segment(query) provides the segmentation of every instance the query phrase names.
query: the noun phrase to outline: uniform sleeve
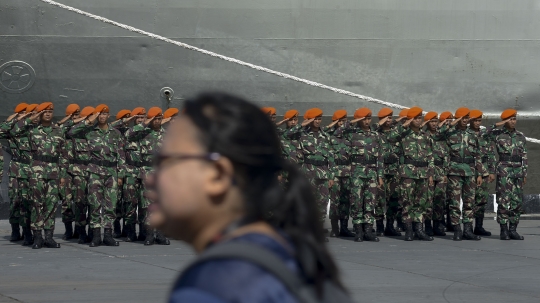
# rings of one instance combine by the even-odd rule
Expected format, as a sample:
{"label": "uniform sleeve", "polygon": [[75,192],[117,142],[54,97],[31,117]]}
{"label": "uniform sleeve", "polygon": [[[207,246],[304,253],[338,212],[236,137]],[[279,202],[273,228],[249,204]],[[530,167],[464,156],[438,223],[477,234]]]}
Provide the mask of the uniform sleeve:
{"label": "uniform sleeve", "polygon": [[85,139],[88,132],[92,130],[94,126],[92,125],[88,125],[83,121],[79,123],[70,128],[68,132],[67,131],[67,136],[71,138]]}
{"label": "uniform sleeve", "polygon": [[[67,172],[69,164],[67,146],[68,146],[65,136],[63,136],[61,142],[60,140],[59,152],[60,150],[59,159],[59,174],[60,178],[66,178],[67,176]],[[66,186],[70,186],[68,185],[66,184]]]}
{"label": "uniform sleeve", "polygon": [[435,169],[433,152],[434,144],[434,142],[431,136],[427,135],[428,140],[427,141],[427,147],[426,145],[427,153],[427,159],[426,159],[428,163],[428,172],[427,174],[428,178],[434,176]]}
{"label": "uniform sleeve", "polygon": [[485,129],[482,133],[483,139],[487,141],[486,142],[488,145],[488,150],[487,154],[488,160],[487,165],[488,173],[491,174],[495,174],[496,172],[496,164],[497,162],[495,153],[495,148],[493,142],[488,135],[487,136]]}
{"label": "uniform sleeve", "polygon": [[28,118],[21,120],[14,124],[13,128],[11,129],[10,133],[12,136],[17,137],[27,134],[30,130],[32,125],[32,120]]}
{"label": "uniform sleeve", "polygon": [[301,124],[298,124],[293,127],[286,130],[285,131],[283,135],[286,138],[290,140],[298,140],[298,137],[300,137],[302,131],[302,127]]}
{"label": "uniform sleeve", "polygon": [[496,124],[492,124],[494,125],[487,126],[485,130],[484,137],[488,140],[492,142],[494,142],[496,138],[501,132],[501,130],[497,128],[497,126]]}
{"label": "uniform sleeve", "polygon": [[0,139],[6,139],[10,137],[10,132],[13,127],[15,120],[10,120],[12,121],[7,121],[0,123]]}
{"label": "uniform sleeve", "polygon": [[388,142],[392,143],[396,143],[402,141],[404,137],[405,137],[411,133],[413,131],[409,128],[405,128],[400,124],[397,125],[397,126],[393,128],[388,132],[387,137]]}
{"label": "uniform sleeve", "polygon": [[522,161],[523,175],[526,179],[527,176],[528,166],[528,155],[526,141],[526,139],[522,134],[523,138],[523,150]]}
{"label": "uniform sleeve", "polygon": [[382,145],[381,135],[379,133],[375,132],[372,132],[377,135],[376,136],[377,146],[378,150],[377,165],[377,174],[379,178],[383,178],[384,176],[384,155]]}
{"label": "uniform sleeve", "polygon": [[326,134],[328,145],[329,148],[327,152],[328,166],[329,170],[328,171],[328,178],[329,180],[333,180],[335,176],[335,170],[336,166],[335,159],[335,155],[334,146],[331,141],[331,137],[327,134]]}
{"label": "uniform sleeve", "polygon": [[476,151],[475,159],[476,175],[478,176],[482,176],[485,174],[484,167],[482,163],[482,154],[480,150],[480,146],[478,138],[479,137],[475,137],[476,142],[476,146],[478,147]]}
{"label": "uniform sleeve", "polygon": [[129,142],[136,142],[141,140],[148,135],[152,131],[150,127],[143,124],[138,124],[126,130],[125,137],[128,143]]}
{"label": "uniform sleeve", "polygon": [[122,127],[124,123],[123,120],[124,119],[120,119],[110,123],[110,126],[116,129],[118,129]]}
{"label": "uniform sleeve", "polygon": [[117,167],[118,177],[119,179],[123,179],[125,177],[126,173],[126,158],[125,151],[126,139],[122,136],[120,136],[120,146],[118,146],[117,151]]}
{"label": "uniform sleeve", "polygon": [[[448,150],[447,148],[444,154],[443,163],[443,170],[444,176],[447,176],[450,168],[450,156]],[[446,145],[446,144],[444,141],[443,143]]]}
{"label": "uniform sleeve", "polygon": [[448,132],[450,129],[451,128],[447,125],[449,124],[446,124],[439,128],[438,128],[433,137],[433,140],[438,141],[442,141],[446,140],[447,136],[448,136]]}

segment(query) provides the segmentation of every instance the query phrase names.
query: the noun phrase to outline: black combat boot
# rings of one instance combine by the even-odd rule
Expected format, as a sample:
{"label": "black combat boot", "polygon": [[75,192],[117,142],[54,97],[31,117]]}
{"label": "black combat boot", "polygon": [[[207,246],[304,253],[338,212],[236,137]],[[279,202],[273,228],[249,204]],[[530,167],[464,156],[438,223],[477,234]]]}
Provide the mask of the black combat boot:
{"label": "black combat boot", "polygon": [[55,241],[53,238],[53,229],[46,229],[44,230],[45,234],[44,246],[48,247],[49,248],[60,248],[60,244],[56,242]]}
{"label": "black combat boot", "polygon": [[509,232],[508,229],[508,225],[506,224],[500,224],[500,239],[503,240],[510,240]]}
{"label": "black combat boot", "polygon": [[413,222],[415,233],[419,240],[426,241],[433,241],[433,237],[425,233],[424,228],[424,224],[421,222]]}
{"label": "black combat boot", "polygon": [[434,220],[433,223],[434,221],[433,231],[435,236],[446,236],[446,234],[444,230],[444,222],[440,220]]}
{"label": "black combat boot", "polygon": [[22,245],[24,246],[28,246],[32,245],[34,241],[33,238],[32,232],[30,228],[28,227],[23,227],[23,229],[24,241]]}
{"label": "black combat boot", "polygon": [[88,235],[87,235],[85,226],[79,226],[79,231],[78,244],[83,244],[88,243]]}
{"label": "black combat boot", "polygon": [[401,217],[402,216],[397,216],[396,220],[397,222],[396,231],[400,232],[405,231],[406,231],[406,225],[403,221]]}
{"label": "black combat boot", "polygon": [[145,241],[146,237],[146,228],[144,224],[139,224],[139,234],[137,240],[140,241]]}
{"label": "black combat boot", "polygon": [[75,225],[74,232],[72,238],[74,239],[78,239],[80,235],[80,231],[79,231],[81,227],[82,226],[78,226],[76,223]]}
{"label": "black combat boot", "polygon": [[481,240],[481,237],[473,233],[472,224],[472,222],[467,222],[469,223],[464,223],[463,235],[463,239],[468,240],[474,240],[476,241]]}
{"label": "black combat boot", "polygon": [[341,219],[340,222],[340,234],[339,232],[340,237],[354,237],[355,235],[355,233],[350,231],[348,228],[348,224],[349,220],[347,219]]}
{"label": "black combat boot", "polygon": [[137,241],[136,228],[135,224],[127,224],[125,228],[127,234],[126,237],[126,242],[133,242]]}
{"label": "black combat boot", "polygon": [[93,239],[93,233],[94,229],[90,228],[89,224],[88,226],[88,235],[86,241],[86,243],[91,243]]}
{"label": "black combat boot", "polygon": [[125,219],[121,220],[123,221],[122,226],[122,230],[121,237],[127,237],[127,229],[126,229],[127,227],[125,221]]}
{"label": "black combat boot", "polygon": [[461,225],[459,224],[455,225],[452,226],[454,233],[453,240],[456,241],[461,241],[463,236],[462,234]]}
{"label": "black combat boot", "polygon": [[103,244],[107,246],[119,246],[119,242],[113,239],[113,232],[111,228],[105,228],[104,231]]}
{"label": "black combat boot", "polygon": [[363,242],[364,234],[363,229],[361,224],[353,224],[353,228],[355,233],[355,238],[353,239],[357,242]]}
{"label": "black combat boot", "polygon": [[428,219],[429,220],[425,220],[425,232],[428,236],[432,237],[434,234],[433,226],[432,225],[432,221]]}
{"label": "black combat boot", "polygon": [[144,245],[147,246],[153,245],[155,242],[154,232],[153,228],[149,227],[146,227],[146,237],[144,241]]}
{"label": "black combat boot", "polygon": [[90,247],[97,247],[101,245],[102,244],[101,237],[101,228],[94,228],[91,230],[92,234],[92,239],[90,242]]}
{"label": "black combat boot", "polygon": [[373,231],[373,224],[365,223],[364,226],[364,237],[366,241],[368,241],[379,242],[379,238],[377,237]]}
{"label": "black combat boot", "polygon": [[72,222],[64,222],[65,228],[65,232],[62,238],[64,240],[69,240],[73,238],[73,229]]}
{"label": "black combat boot", "polygon": [[446,221],[446,231],[447,231],[451,232],[454,231],[454,225],[452,225],[450,213],[449,215],[449,212],[447,212]]}
{"label": "black combat boot", "polygon": [[20,227],[18,223],[14,223],[16,224],[11,224],[12,231],[10,239],[10,242],[16,242],[22,240],[21,232],[20,231]]}
{"label": "black combat boot", "polygon": [[509,223],[509,235],[510,239],[515,240],[524,240],[524,237],[520,235],[517,233],[517,229],[518,223]]}
{"label": "black combat boot", "polygon": [[384,235],[384,225],[383,220],[385,219],[378,219],[380,220],[376,220],[376,236],[380,236],[379,237]]}
{"label": "black combat boot", "polygon": [[113,238],[120,238],[122,233],[121,230],[120,219],[118,218],[116,219],[115,219],[113,223],[114,233],[112,234]]}
{"label": "black combat boot", "polygon": [[41,230],[34,230],[33,232],[34,238],[34,242],[32,248],[33,249],[40,249],[43,247],[44,243],[43,235]]}
{"label": "black combat boot", "polygon": [[330,237],[338,237],[339,235],[339,230],[338,219],[331,219],[331,226]]}
{"label": "black combat boot", "polygon": [[483,228],[483,223],[484,217],[482,216],[479,216],[475,217],[475,224],[474,233],[475,235],[484,236],[490,236],[492,235],[491,232],[487,231]]}
{"label": "black combat boot", "polygon": [[394,237],[401,236],[401,233],[397,231],[394,227],[394,220],[392,219],[387,219],[385,231],[384,229],[384,235],[387,236]]}
{"label": "black combat boot", "polygon": [[158,230],[156,232],[155,243],[159,245],[170,245],[170,241],[165,237],[163,233]]}
{"label": "black combat boot", "polygon": [[412,222],[406,222],[405,225],[405,241],[413,241],[414,237],[413,225]]}

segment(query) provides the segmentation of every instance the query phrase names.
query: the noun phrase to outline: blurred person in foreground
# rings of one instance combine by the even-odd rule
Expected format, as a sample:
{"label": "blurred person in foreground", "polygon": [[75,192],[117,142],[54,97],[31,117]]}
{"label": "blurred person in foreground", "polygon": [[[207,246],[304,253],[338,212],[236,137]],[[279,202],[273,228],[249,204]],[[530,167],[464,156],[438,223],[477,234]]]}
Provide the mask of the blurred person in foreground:
{"label": "blurred person in foreground", "polygon": [[[338,270],[324,243],[325,239],[316,202],[308,181],[290,162],[282,159],[279,140],[276,134],[275,125],[255,106],[241,99],[228,95],[217,93],[202,95],[186,102],[185,111],[169,128],[160,152],[156,157],[156,173],[147,180],[151,191],[146,193],[154,203],[151,208],[150,222],[175,239],[184,241],[191,245],[199,255],[198,260],[204,259],[211,252],[232,244],[242,244],[271,255],[281,263],[291,275],[297,277],[317,293],[315,301],[328,302],[328,296],[334,296],[336,292],[343,294],[341,302],[351,302],[345,292],[338,275]],[[174,285],[169,302],[307,302],[297,298],[298,291],[285,285],[277,276],[249,261],[233,257],[196,262],[182,273]],[[279,183],[276,176],[282,169],[288,173],[289,186],[285,189]]]}

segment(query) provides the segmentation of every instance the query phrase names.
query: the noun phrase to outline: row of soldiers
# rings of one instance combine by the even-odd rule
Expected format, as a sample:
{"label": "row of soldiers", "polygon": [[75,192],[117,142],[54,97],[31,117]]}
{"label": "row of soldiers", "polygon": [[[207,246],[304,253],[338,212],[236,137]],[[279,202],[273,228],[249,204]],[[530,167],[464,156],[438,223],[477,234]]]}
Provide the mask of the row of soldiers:
{"label": "row of soldiers", "polygon": [[[372,124],[372,111],[366,107],[355,110],[353,119],[349,122],[346,110],[337,110],[332,117],[332,122],[327,126],[321,126],[323,111],[317,108],[307,110],[302,123],[298,122],[299,111],[287,110],[282,121],[276,123],[284,157],[300,165],[314,188],[321,215],[321,220],[325,220],[327,204],[330,199],[331,237],[354,237],[356,241],[378,241],[380,236],[401,236],[401,231],[405,231],[405,241],[416,239],[432,241],[434,236],[446,236],[446,231],[454,231],[453,240],[477,240],[492,234],[482,227],[488,196],[488,184],[496,180],[497,212],[501,240],[524,240],[517,232],[528,167],[525,135],[515,129],[517,112],[513,109],[505,110],[501,115],[501,122],[487,127],[481,126],[483,114],[480,110],[470,110],[464,107],[458,109],[454,114],[445,111],[439,115],[435,112],[424,113],[420,107],[401,110],[397,119],[393,118],[394,112],[389,108],[383,108],[378,112],[376,124]],[[266,106],[263,110],[275,123],[277,110]],[[353,223],[353,233],[347,228],[349,214]],[[278,177],[286,185],[286,174]]]}
{"label": "row of soldiers", "polygon": [[[78,239],[79,244],[89,243],[92,248],[101,245],[118,246],[119,242],[114,239],[124,235],[127,241],[144,241],[145,245],[159,244],[166,245],[170,244],[169,240],[148,225],[148,207],[151,203],[144,195],[145,185],[143,181],[153,170],[153,156],[161,144],[164,133],[164,125],[178,115],[178,108],[169,108],[164,112],[158,107],[152,107],[147,111],[140,106],[132,111],[122,109],[116,117],[116,121],[109,123],[109,106],[102,104],[95,107],[86,106],[82,109],[76,104],[71,104],[67,107],[65,117],[57,123],[53,123],[54,105],[50,101],[38,105],[22,103],[15,108],[15,112],[0,124],[0,137],[8,140],[9,146],[6,150],[11,156],[9,171],[10,224],[12,228],[11,242],[24,240],[23,244],[38,249],[43,247],[56,248],[61,246],[53,239],[56,209],[61,205],[62,219],[66,229],[63,239]],[[136,234],[136,223],[139,223],[139,235]],[[122,231],[119,220],[123,220],[124,229]],[[103,238],[100,232],[103,227]]]}

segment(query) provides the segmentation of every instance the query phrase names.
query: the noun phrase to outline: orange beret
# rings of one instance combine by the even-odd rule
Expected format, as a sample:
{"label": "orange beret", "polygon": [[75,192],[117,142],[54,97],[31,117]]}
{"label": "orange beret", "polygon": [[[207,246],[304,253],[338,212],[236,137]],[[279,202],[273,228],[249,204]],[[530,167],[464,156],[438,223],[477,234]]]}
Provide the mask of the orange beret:
{"label": "orange beret", "polygon": [[388,116],[392,116],[393,114],[393,110],[389,108],[383,108],[379,111],[378,116],[379,118],[383,118]]}
{"label": "orange beret", "polygon": [[30,104],[26,109],[27,112],[31,112],[36,110],[36,108],[40,105],[36,104]]}
{"label": "orange beret", "polygon": [[506,109],[501,115],[501,119],[504,120],[508,119],[509,118],[517,115],[517,111],[514,109]]}
{"label": "orange beret", "polygon": [[179,110],[176,108],[170,108],[166,110],[163,115],[164,115],[164,118],[168,118],[173,117],[179,113]]}
{"label": "orange beret", "polygon": [[54,108],[53,103],[51,102],[44,102],[37,107],[37,111],[40,112],[44,110],[53,110]]}
{"label": "orange beret", "polygon": [[94,113],[109,113],[109,108],[108,106],[104,104],[101,104],[99,105],[95,108]]}
{"label": "orange beret", "polygon": [[408,109],[404,109],[400,111],[399,116],[400,117],[406,117],[407,115],[407,113],[409,109],[407,108]]}
{"label": "orange beret", "polygon": [[407,118],[410,119],[414,118],[422,114],[423,111],[422,108],[418,107],[413,107],[409,109],[407,113]]}
{"label": "orange beret", "polygon": [[307,110],[303,118],[307,120],[312,119],[323,115],[323,111],[321,109],[317,108],[312,108]]}
{"label": "orange beret", "polygon": [[437,119],[438,114],[435,112],[431,111],[429,112],[424,116],[424,120],[427,121],[429,121],[433,119]]}
{"label": "orange beret", "polygon": [[118,112],[116,116],[116,120],[119,120],[123,118],[128,118],[130,116],[131,112],[130,110],[123,109]]}
{"label": "orange beret", "polygon": [[71,104],[67,106],[66,111],[66,115],[70,115],[76,113],[74,112],[80,111],[80,109],[79,105],[75,104]]}
{"label": "orange beret", "polygon": [[265,114],[270,115],[275,115],[276,113],[276,109],[272,107],[263,107],[262,110]]}
{"label": "orange beret", "polygon": [[372,113],[370,109],[368,108],[360,108],[356,110],[354,114],[354,119],[356,119],[366,117],[371,115]]}
{"label": "orange beret", "polygon": [[284,119],[290,119],[298,116],[299,114],[300,113],[296,110],[292,109],[292,110],[287,111],[284,116]]}
{"label": "orange beret", "polygon": [[135,108],[131,111],[131,115],[133,116],[140,115],[145,115],[146,113],[146,112],[145,108],[141,107],[137,107]]}
{"label": "orange beret", "polygon": [[347,115],[347,114],[346,110],[341,109],[336,111],[335,111],[332,117],[332,121],[340,120],[341,119],[346,117]]}
{"label": "orange beret", "polygon": [[465,107],[460,107],[462,108],[458,108],[454,116],[456,117],[454,118],[461,118],[465,116],[469,115],[470,111],[469,109]]}
{"label": "orange beret", "polygon": [[451,112],[447,111],[446,111],[442,113],[441,114],[439,118],[439,122],[440,120],[441,122],[446,120],[447,119],[453,119],[453,116]]}
{"label": "orange beret", "polygon": [[94,113],[95,108],[90,106],[86,106],[88,107],[85,107],[81,110],[80,115],[82,117],[86,117]]}
{"label": "orange beret", "polygon": [[15,113],[19,113],[26,110],[28,106],[29,105],[25,103],[21,103],[17,105],[14,111]]}
{"label": "orange beret", "polygon": [[482,111],[475,109],[476,110],[471,110],[469,115],[471,119],[474,119],[481,118],[483,115]]}
{"label": "orange beret", "polygon": [[148,118],[152,118],[163,115],[162,114],[162,112],[161,108],[157,107],[151,107],[148,112],[147,117]]}

